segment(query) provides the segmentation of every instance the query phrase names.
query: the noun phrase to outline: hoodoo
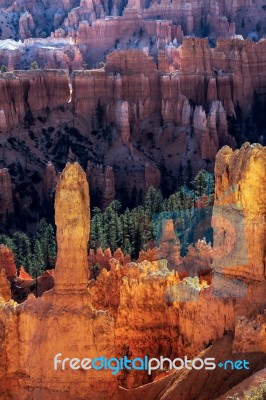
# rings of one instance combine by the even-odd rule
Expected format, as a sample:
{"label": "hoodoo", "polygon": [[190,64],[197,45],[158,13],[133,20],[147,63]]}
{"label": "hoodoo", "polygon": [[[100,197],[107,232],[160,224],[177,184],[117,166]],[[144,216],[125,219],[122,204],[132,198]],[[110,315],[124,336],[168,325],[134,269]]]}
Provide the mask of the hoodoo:
{"label": "hoodoo", "polygon": [[87,291],[88,275],[88,245],[90,225],[90,219],[89,190],[86,175],[78,163],[72,164],[68,163],[65,168],[61,176],[56,190],[55,205],[55,221],[57,228],[57,239],[58,249],[55,272],[55,288],[56,292],[61,292],[68,289],[74,291],[80,290]]}

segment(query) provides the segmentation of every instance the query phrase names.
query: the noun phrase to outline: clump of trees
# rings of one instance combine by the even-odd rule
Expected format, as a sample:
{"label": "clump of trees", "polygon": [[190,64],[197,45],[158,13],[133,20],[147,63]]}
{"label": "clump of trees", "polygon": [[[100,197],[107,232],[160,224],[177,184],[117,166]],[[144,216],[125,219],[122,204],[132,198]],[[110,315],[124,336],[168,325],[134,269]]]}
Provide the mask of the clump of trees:
{"label": "clump of trees", "polygon": [[[209,217],[206,213],[210,213],[211,207],[207,207],[206,210],[197,207],[197,199],[206,195],[206,205],[211,206],[213,202],[214,182],[212,174],[205,171],[200,171],[191,184],[191,188],[183,187],[168,198],[164,199],[161,191],[151,187],[146,194],[144,200],[143,205],[139,205],[131,209],[126,208],[123,212],[121,203],[115,199],[104,211],[97,207],[93,208],[92,213],[90,240],[90,248],[96,249],[99,247],[105,248],[110,247],[112,252],[120,246],[124,253],[130,254],[133,258],[137,258],[140,250],[146,250],[149,240],[154,239],[158,244],[162,231],[162,221],[170,218],[174,220],[177,235],[181,243],[182,251],[182,255],[186,254],[187,248],[189,244],[195,242],[194,233],[196,225],[204,218]],[[208,241],[212,240],[211,231],[205,233]]]}
{"label": "clump of trees", "polygon": [[26,271],[33,277],[41,274],[47,269],[53,268],[55,264],[56,254],[56,245],[54,229],[52,225],[47,223],[43,217],[37,225],[36,234],[32,237],[22,232],[15,232],[11,237],[3,234],[0,235],[0,242],[8,246],[13,252],[17,269],[23,265]]}
{"label": "clump of trees", "polygon": [[30,66],[31,71],[32,70],[36,70],[40,69],[38,63],[35,61],[33,61]]}

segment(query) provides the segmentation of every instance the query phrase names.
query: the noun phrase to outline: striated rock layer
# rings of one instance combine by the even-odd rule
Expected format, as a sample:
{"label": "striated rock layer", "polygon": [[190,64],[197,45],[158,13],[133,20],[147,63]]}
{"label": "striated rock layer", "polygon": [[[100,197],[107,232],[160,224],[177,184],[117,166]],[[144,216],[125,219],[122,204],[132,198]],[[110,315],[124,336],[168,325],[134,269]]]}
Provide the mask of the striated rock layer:
{"label": "striated rock layer", "polygon": [[[11,73],[7,73],[1,74],[0,81],[0,110],[2,110],[1,119],[2,123],[0,129],[4,134],[21,123],[28,122],[24,118],[28,109],[32,112],[39,110],[45,110],[47,106],[51,108],[68,102],[70,95],[68,77],[68,72],[61,70],[49,70],[43,71],[37,70],[31,71],[15,71]],[[9,107],[12,102],[13,107]]]}

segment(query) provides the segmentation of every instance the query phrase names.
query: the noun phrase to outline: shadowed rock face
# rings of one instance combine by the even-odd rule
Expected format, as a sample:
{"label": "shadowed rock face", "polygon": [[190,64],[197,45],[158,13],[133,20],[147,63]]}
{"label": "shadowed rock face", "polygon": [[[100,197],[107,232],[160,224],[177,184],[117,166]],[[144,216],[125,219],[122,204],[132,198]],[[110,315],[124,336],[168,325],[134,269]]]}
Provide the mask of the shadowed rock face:
{"label": "shadowed rock face", "polygon": [[[71,287],[73,291],[80,290],[86,291],[88,278],[88,246],[90,223],[90,219],[89,190],[86,175],[78,163],[72,164],[68,163],[65,168],[61,176],[56,190],[55,205],[55,221],[57,228],[57,235],[58,250],[55,273],[55,291],[64,291]],[[73,281],[73,271],[75,271],[75,278]]]}
{"label": "shadowed rock face", "polygon": [[7,168],[3,168],[5,169],[0,169],[0,222],[6,222],[7,218],[14,212],[13,201],[12,187],[11,178]]}

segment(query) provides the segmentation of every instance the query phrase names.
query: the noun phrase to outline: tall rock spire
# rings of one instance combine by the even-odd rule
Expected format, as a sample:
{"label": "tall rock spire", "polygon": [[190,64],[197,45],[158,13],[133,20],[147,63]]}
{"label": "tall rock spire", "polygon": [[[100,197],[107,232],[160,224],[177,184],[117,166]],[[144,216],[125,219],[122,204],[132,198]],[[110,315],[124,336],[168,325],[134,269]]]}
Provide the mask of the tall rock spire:
{"label": "tall rock spire", "polygon": [[57,228],[56,234],[58,250],[55,272],[55,292],[63,292],[65,289],[73,291],[87,291],[88,273],[88,263],[87,259],[88,255],[88,245],[90,224],[89,188],[85,173],[78,163],[71,164],[67,163],[58,183],[56,190],[55,205],[55,221]]}

